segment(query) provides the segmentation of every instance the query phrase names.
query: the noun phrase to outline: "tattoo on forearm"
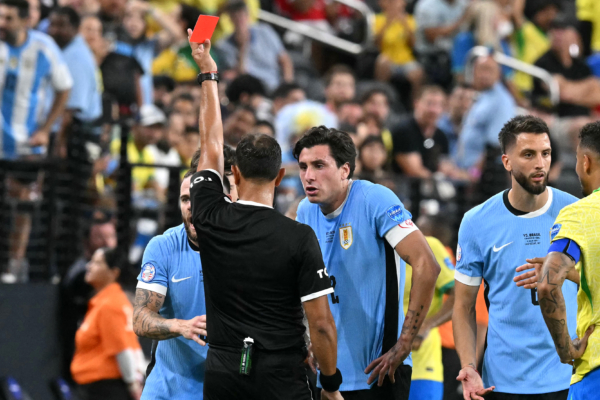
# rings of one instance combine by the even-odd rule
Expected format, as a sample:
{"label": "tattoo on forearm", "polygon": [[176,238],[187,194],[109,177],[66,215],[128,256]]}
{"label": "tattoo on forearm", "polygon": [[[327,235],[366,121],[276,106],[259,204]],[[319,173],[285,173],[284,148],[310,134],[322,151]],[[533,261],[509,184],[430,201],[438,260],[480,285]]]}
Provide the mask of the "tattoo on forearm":
{"label": "tattoo on forearm", "polygon": [[164,302],[164,295],[149,290],[141,289],[137,289],[134,304],[134,312],[133,316],[134,326],[134,331],[140,336],[158,340],[164,340],[180,336],[179,334],[170,331],[171,321],[160,316],[157,312],[147,307],[152,306],[158,311]]}
{"label": "tattoo on forearm", "polygon": [[418,322],[420,319],[421,314],[424,308],[421,304],[419,311],[409,309],[406,314],[404,323],[403,324],[401,332],[401,336],[408,335],[411,339],[418,333],[419,327]]}

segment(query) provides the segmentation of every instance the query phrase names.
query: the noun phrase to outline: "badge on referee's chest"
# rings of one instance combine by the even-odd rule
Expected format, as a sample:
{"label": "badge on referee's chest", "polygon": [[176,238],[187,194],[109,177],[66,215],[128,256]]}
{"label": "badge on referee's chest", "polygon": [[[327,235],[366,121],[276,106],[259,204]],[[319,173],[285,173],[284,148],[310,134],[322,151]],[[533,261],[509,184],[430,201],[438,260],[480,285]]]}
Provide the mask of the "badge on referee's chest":
{"label": "badge on referee's chest", "polygon": [[345,227],[341,227],[340,230],[340,243],[342,247],[346,250],[352,245],[353,241],[353,235],[352,228],[351,226],[347,226]]}

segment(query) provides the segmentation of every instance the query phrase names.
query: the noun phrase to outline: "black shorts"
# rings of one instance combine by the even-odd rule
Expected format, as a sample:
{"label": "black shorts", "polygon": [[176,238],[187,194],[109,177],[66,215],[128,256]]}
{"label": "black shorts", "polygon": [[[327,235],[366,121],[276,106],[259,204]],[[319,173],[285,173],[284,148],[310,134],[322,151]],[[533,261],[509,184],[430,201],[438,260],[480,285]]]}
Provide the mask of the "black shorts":
{"label": "black shorts", "polygon": [[79,395],[82,400],[104,400],[108,399],[115,400],[132,400],[127,386],[123,380],[117,379],[110,379],[108,380],[103,380],[79,386]]}
{"label": "black shorts", "polygon": [[569,390],[567,389],[562,391],[554,392],[539,394],[512,394],[496,392],[492,392],[491,394],[486,396],[486,400],[567,400]]}
{"label": "black shorts", "polygon": [[205,366],[204,395],[204,400],[229,400],[234,399],[257,400],[285,399],[296,400],[307,400],[316,399],[316,395],[312,392],[307,375],[307,368],[304,362],[306,358],[306,350],[300,348],[296,350],[272,352],[263,352],[257,349],[252,356],[252,368],[249,375],[241,375],[239,371],[241,356],[241,347],[238,351],[209,348]]}
{"label": "black shorts", "polygon": [[345,400],[408,400],[409,396],[412,372],[412,367],[405,365],[400,365],[396,370],[394,375],[395,379],[395,383],[392,384],[387,376],[382,386],[380,387],[376,384],[370,388],[371,389],[346,392],[341,392],[342,396]]}

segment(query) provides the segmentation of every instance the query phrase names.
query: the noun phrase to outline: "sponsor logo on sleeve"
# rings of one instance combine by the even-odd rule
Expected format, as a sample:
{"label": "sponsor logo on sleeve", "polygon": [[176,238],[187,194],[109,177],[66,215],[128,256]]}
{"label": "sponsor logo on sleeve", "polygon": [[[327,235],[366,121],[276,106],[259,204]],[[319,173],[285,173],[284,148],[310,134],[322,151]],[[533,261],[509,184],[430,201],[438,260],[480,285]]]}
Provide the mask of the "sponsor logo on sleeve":
{"label": "sponsor logo on sleeve", "polygon": [[150,263],[145,263],[142,268],[141,277],[142,281],[143,281],[147,283],[151,282],[154,278],[156,274],[156,270],[154,266]]}
{"label": "sponsor logo on sleeve", "polygon": [[559,233],[562,226],[562,224],[554,224],[550,232],[550,238],[551,242],[557,235]]}
{"label": "sponsor logo on sleeve", "polygon": [[400,228],[405,229],[410,228],[414,228],[415,226],[412,220],[408,219],[409,220],[404,221],[398,225]]}
{"label": "sponsor logo on sleeve", "polygon": [[403,222],[405,218],[404,217],[404,211],[403,207],[399,205],[396,205],[391,207],[387,210],[387,214],[394,222],[399,223]]}
{"label": "sponsor logo on sleeve", "polygon": [[458,244],[457,247],[457,251],[456,256],[457,262],[460,262],[462,257],[462,250],[460,244]]}

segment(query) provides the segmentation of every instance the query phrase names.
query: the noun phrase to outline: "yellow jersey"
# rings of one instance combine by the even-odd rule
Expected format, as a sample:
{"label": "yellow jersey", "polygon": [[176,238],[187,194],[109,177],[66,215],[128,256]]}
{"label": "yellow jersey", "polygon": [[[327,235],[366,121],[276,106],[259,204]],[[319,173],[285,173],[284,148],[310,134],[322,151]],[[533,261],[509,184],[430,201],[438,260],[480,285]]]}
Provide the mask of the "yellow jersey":
{"label": "yellow jersey", "polygon": [[[550,49],[550,41],[546,34],[530,21],[525,21],[521,28],[517,30],[513,36],[512,44],[515,51],[515,57],[520,60],[530,64],[533,64]],[[527,93],[533,89],[533,78],[529,75],[516,70],[512,80],[519,90]]]}
{"label": "yellow jersey", "polygon": [[[412,376],[412,380],[429,380],[439,382],[443,382],[442,350],[441,341],[441,337],[437,327],[430,330],[429,334],[422,344],[419,350],[412,352],[413,365]],[[425,237],[441,269],[440,273],[437,280],[434,294],[430,308],[427,315],[429,317],[437,313],[441,308],[443,301],[443,296],[445,292],[454,287],[454,270],[450,253],[439,240],[433,237]],[[412,284],[412,267],[406,264],[406,282],[404,292],[404,312],[406,313],[408,306]]]}
{"label": "yellow jersey", "polygon": [[577,14],[577,19],[584,21],[588,21],[592,23],[592,28],[591,47],[593,52],[597,52],[600,51],[600,2],[597,0],[576,0]]}
{"label": "yellow jersey", "polygon": [[[416,60],[415,59],[412,50],[407,41],[408,35],[402,23],[395,21],[389,26],[383,34],[380,51],[395,64],[402,65]],[[374,24],[374,31],[377,36],[386,25],[387,17],[383,14],[376,14]],[[406,15],[407,24],[411,32],[416,32],[416,22],[412,16]]]}
{"label": "yellow jersey", "polygon": [[[150,182],[154,179],[155,168],[147,167],[134,167],[132,170],[132,184],[134,192],[139,192],[146,188]],[[127,143],[128,162],[133,163],[154,164],[155,161],[153,156],[147,147],[139,151],[131,139]],[[112,156],[118,156],[120,152],[121,140],[119,139],[113,139],[110,146]]]}
{"label": "yellow jersey", "polygon": [[[554,236],[553,241],[565,238],[575,241],[580,247],[582,256],[574,268],[579,272],[581,281],[577,296],[578,309],[577,314],[577,336],[582,337],[589,326],[600,324],[600,191],[597,190],[590,195],[562,209],[557,218],[551,232]],[[572,377],[571,384],[581,381],[585,375],[600,366],[600,329],[596,329],[590,336],[586,350],[580,359],[574,360],[575,372]]]}

